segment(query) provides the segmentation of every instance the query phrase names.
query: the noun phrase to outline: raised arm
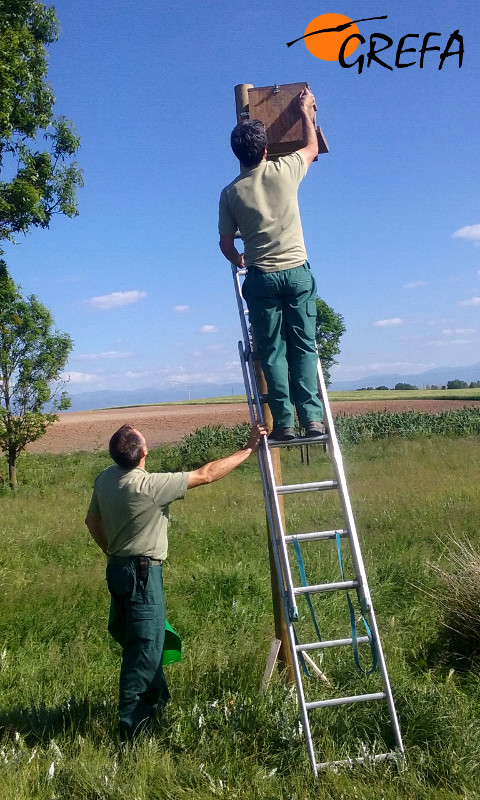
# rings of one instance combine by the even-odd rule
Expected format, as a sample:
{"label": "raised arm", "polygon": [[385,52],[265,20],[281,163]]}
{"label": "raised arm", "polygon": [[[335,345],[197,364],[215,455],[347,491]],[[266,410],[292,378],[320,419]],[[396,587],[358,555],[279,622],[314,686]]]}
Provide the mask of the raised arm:
{"label": "raised arm", "polygon": [[299,95],[299,106],[302,120],[303,138],[305,145],[298,152],[302,153],[306,160],[308,168],[314,159],[318,154],[318,142],[315,124],[315,112],[316,108],[315,101],[315,97],[308,87],[305,87]]}
{"label": "raised arm", "polygon": [[263,425],[257,424],[252,427],[246,446],[242,449],[228,456],[206,464],[200,468],[189,473],[188,486],[189,489],[216,481],[224,477],[231,472],[242,463],[253,453],[257,450],[263,436],[267,435],[267,428]]}

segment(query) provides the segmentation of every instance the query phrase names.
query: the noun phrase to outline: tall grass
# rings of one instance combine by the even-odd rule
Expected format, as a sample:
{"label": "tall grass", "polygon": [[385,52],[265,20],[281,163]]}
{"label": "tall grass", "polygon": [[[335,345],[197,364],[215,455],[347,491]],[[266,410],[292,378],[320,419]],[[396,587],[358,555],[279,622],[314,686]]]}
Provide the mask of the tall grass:
{"label": "tall grass", "polygon": [[[166,612],[184,640],[183,662],[168,668],[171,701],[151,740],[142,741],[135,750],[121,756],[116,738],[116,700],[120,654],[117,645],[106,636],[108,597],[104,579],[104,559],[82,525],[94,476],[109,463],[106,453],[22,457],[21,471],[24,481],[17,494],[0,496],[0,532],[3,544],[0,566],[0,797],[8,800],[167,799],[220,797],[245,799],[382,798],[477,798],[480,794],[479,675],[448,636],[441,607],[430,598],[445,586],[435,566],[450,569],[441,534],[468,539],[476,549],[480,544],[479,448],[476,437],[422,437],[414,439],[391,438],[344,445],[344,456],[351,495],[406,748],[406,762],[323,774],[314,782],[299,725],[295,697],[276,674],[266,695],[260,698],[259,688],[273,632],[264,512],[258,469],[253,459],[219,483],[189,492],[185,501],[171,506],[170,554],[165,566]],[[313,724],[320,754],[361,752],[364,742],[389,743],[384,714],[366,706],[323,712]],[[312,530],[337,513],[332,497],[314,495],[286,505],[288,531]],[[298,449],[281,453],[285,481],[317,480],[329,467],[321,448],[312,448],[310,468],[300,463]],[[329,654],[323,666],[336,693],[350,680],[360,689],[372,679],[357,677],[349,652],[339,660]],[[340,630],[349,625],[344,596],[318,601],[317,614],[321,630]],[[315,545],[305,553],[306,569],[337,573],[336,552],[326,543]],[[180,457],[162,448],[149,456],[151,470]],[[308,690],[318,695],[325,689],[315,682]],[[206,434],[199,435],[206,448],[212,447]]]}

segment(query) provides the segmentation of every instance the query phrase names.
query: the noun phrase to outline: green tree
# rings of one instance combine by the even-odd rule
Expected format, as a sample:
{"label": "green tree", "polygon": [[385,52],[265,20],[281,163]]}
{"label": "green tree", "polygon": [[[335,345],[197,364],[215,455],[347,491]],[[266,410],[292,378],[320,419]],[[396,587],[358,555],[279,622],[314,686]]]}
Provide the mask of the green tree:
{"label": "green tree", "polygon": [[47,46],[58,39],[59,27],[54,7],[47,8],[44,4],[35,0],[0,0],[0,254],[2,241],[13,240],[16,233],[24,233],[34,226],[48,227],[53,213],[62,213],[70,217],[77,215],[76,189],[83,184],[82,172],[73,158],[78,149],[80,141],[71,124],[65,117],[54,117],[53,109],[55,97],[47,81]]}
{"label": "green tree", "polygon": [[[4,261],[0,261],[0,450],[7,456],[9,471],[9,482],[12,489],[17,489],[16,464],[17,456],[29,442],[37,440],[57,418],[56,411],[70,407],[70,401],[65,392],[60,392],[61,382],[60,374],[65,365],[72,347],[70,335],[53,330],[53,321],[50,311],[33,296],[25,299],[9,275]],[[46,404],[52,404],[49,413],[44,412]]]}
{"label": "green tree", "polygon": [[333,366],[338,363],[334,357],[340,353],[339,341],[341,337],[346,331],[343,315],[334,311],[322,298],[316,297],[316,332],[315,336],[319,355],[325,380],[327,387],[331,382],[330,371]]}
{"label": "green tree", "polygon": [[447,382],[447,389],[459,389],[468,388],[468,383],[462,380],[456,379]]}
{"label": "green tree", "polygon": [[414,385],[407,383],[400,382],[395,385],[394,389],[397,390],[418,390],[418,387]]}

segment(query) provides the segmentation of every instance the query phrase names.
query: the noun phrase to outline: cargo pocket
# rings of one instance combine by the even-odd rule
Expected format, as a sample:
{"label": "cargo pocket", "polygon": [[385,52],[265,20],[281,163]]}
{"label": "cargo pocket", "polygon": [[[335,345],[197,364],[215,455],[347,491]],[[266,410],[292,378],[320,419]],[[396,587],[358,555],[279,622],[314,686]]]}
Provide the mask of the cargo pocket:
{"label": "cargo pocket", "polygon": [[306,331],[308,336],[315,339],[316,327],[316,319],[317,313],[315,300],[307,301],[305,306],[306,316]]}
{"label": "cargo pocket", "polygon": [[126,644],[138,639],[150,640],[155,638],[158,625],[158,606],[146,604],[132,603],[127,612],[127,621]]}

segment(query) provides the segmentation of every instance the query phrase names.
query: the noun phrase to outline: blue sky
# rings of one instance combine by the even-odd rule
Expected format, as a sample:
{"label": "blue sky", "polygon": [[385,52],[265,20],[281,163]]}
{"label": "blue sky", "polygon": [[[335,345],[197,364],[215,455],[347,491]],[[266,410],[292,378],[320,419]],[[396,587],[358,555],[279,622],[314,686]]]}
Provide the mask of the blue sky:
{"label": "blue sky", "polygon": [[[480,248],[479,145],[480,26],[477,0],[434,0],[418,3],[387,0],[352,0],[327,6],[317,2],[262,0],[167,3],[157,0],[59,0],[55,5],[62,29],[60,40],[50,48],[49,79],[57,99],[56,112],[72,119],[83,142],[77,159],[84,171],[85,186],[79,193],[79,218],[54,218],[49,231],[37,230],[7,247],[6,258],[12,275],[26,293],[33,293],[52,310],[58,329],[69,332],[75,344],[68,366],[70,393],[106,388],[131,389],[153,385],[227,383],[241,380],[237,346],[240,331],[230,268],[218,249],[217,212],[219,191],[237,174],[237,162],[229,148],[229,134],[235,123],[234,85],[244,82],[257,86],[308,81],[317,98],[317,117],[331,149],[312,166],[299,191],[306,246],[321,296],[344,316],[347,329],[333,380],[347,380],[378,372],[411,373],[442,365],[467,365],[480,361]],[[415,66],[390,71],[374,63],[361,73],[314,57],[301,41],[287,49],[286,42],[301,36],[312,18],[331,11],[356,19],[388,14],[388,20],[358,24],[366,40],[377,29],[395,40],[383,58],[394,65],[397,41],[405,34],[420,34],[407,45],[418,47],[427,31],[442,33],[436,41],[443,49],[454,29],[463,34],[465,51],[462,69],[454,56],[439,70],[439,53],[427,53],[423,70],[418,67],[419,54],[404,54],[402,61],[417,60]]]}

